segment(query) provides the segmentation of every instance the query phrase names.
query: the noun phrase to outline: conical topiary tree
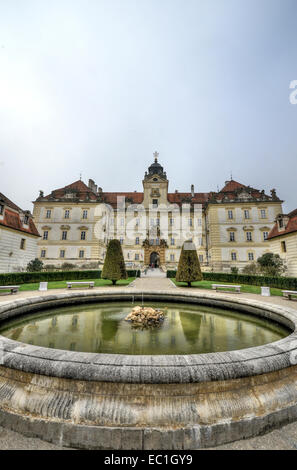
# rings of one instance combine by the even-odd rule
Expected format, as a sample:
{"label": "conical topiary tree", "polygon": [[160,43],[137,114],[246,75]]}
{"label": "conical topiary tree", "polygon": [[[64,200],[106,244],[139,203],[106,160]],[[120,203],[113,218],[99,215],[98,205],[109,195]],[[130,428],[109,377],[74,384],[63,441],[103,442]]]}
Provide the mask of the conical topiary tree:
{"label": "conical topiary tree", "polygon": [[127,274],[121,245],[119,240],[114,239],[109,241],[107,248],[104,264],[101,277],[104,279],[108,279],[112,281],[113,285],[115,285],[117,280],[123,279],[127,279]]}
{"label": "conical topiary tree", "polygon": [[179,261],[178,268],[176,276],[176,282],[187,282],[188,286],[191,287],[191,283],[197,281],[201,281],[203,277],[201,271],[199,260],[197,254],[196,248],[194,242],[186,241],[183,245]]}

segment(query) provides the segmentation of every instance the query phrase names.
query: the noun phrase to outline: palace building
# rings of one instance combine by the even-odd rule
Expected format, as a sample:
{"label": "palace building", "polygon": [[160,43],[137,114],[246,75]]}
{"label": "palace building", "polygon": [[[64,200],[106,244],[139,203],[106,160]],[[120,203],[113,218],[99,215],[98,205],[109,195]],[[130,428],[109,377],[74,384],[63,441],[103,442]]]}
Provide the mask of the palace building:
{"label": "palace building", "polygon": [[242,268],[263,254],[270,251],[270,242],[268,236],[278,215],[282,213],[282,201],[278,198],[273,188],[269,196],[262,191],[233,180],[226,181],[222,189],[215,192],[195,192],[194,184],[188,193],[168,192],[169,182],[166,173],[158,160],[158,155],[155,151],[154,161],[145,173],[143,180],[143,192],[106,192],[91,179],[87,185],[80,180],[54,191],[45,197],[42,191],[34,203],[34,219],[41,237],[38,243],[38,255],[45,265],[61,266],[64,262],[91,268],[103,264],[108,241],[113,238],[118,238],[121,242],[127,267],[140,268],[151,265],[172,269],[176,269],[184,240],[191,240],[195,243],[200,262],[204,270],[229,271],[231,267]]}

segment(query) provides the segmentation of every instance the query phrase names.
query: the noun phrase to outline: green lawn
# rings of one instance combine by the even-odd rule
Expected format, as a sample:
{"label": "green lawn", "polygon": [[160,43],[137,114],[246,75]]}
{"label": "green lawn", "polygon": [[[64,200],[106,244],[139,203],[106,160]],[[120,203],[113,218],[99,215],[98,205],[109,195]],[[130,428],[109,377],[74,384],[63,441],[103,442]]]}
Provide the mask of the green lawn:
{"label": "green lawn", "polygon": [[[87,281],[94,281],[95,283],[95,287],[108,286],[112,286],[112,281],[101,279],[83,279],[81,280],[77,280],[77,282],[82,281],[82,282]],[[48,289],[66,289],[67,287],[66,281],[50,281],[52,282],[48,282]],[[24,291],[37,290],[39,289],[39,282],[37,283],[32,283],[24,284],[20,285],[20,291]],[[121,280],[117,281],[117,283],[115,287],[120,286],[126,286],[132,282],[135,278],[131,277],[125,280]],[[76,289],[74,286],[72,289]],[[74,280],[71,282],[75,282]]]}
{"label": "green lawn", "polygon": [[[204,281],[194,282],[192,283],[192,287],[198,288],[201,289],[212,289],[212,284],[218,284],[241,285],[241,292],[246,293],[261,294],[261,288],[260,286],[248,285],[237,283],[226,283],[213,281],[209,281],[203,280]],[[271,295],[282,296],[282,290],[274,288],[271,288],[270,291],[271,291]],[[187,287],[187,283],[183,282],[176,282],[175,278],[171,278],[172,281],[179,287]]]}

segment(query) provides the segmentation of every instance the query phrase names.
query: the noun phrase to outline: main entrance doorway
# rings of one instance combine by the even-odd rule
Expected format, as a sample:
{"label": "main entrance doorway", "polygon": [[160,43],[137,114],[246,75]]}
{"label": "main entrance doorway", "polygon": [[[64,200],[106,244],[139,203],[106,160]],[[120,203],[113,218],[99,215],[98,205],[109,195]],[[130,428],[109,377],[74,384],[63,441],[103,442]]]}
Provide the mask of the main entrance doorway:
{"label": "main entrance doorway", "polygon": [[152,252],[150,256],[150,266],[155,268],[159,268],[160,264],[160,257],[158,253],[156,252]]}

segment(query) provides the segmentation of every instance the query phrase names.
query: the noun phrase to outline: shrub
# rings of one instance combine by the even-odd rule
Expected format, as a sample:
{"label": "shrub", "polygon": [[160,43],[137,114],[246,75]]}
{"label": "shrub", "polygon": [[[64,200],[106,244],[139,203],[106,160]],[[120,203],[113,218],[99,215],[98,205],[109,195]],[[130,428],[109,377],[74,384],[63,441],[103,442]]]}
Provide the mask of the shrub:
{"label": "shrub", "polygon": [[108,279],[112,281],[113,285],[115,285],[117,280],[124,279],[128,278],[127,274],[121,245],[119,241],[115,239],[109,241],[107,248],[104,264],[102,272],[102,279]]}
{"label": "shrub", "polygon": [[[276,277],[260,275],[234,274],[229,273],[225,273],[203,272],[203,279],[210,281],[226,283],[234,283],[252,285],[262,286],[266,286],[280,289],[297,290],[297,277]],[[167,271],[167,277],[176,278],[176,271]]]}
{"label": "shrub", "polygon": [[64,262],[61,266],[61,269],[65,271],[70,270],[75,270],[77,268],[76,265],[68,262]]}
{"label": "shrub", "polygon": [[27,268],[26,268],[28,272],[37,272],[42,270],[43,266],[43,262],[37,258],[35,258],[28,263]]}
{"label": "shrub", "polygon": [[259,273],[260,269],[259,270],[259,265],[255,262],[247,264],[242,270],[242,273],[245,274],[250,274],[255,275]]}
{"label": "shrub", "polygon": [[271,276],[279,276],[285,272],[286,271],[286,267],[284,261],[280,258],[279,254],[267,253],[258,258],[257,262],[260,267],[261,272],[264,274]]}
{"label": "shrub", "polygon": [[231,266],[231,273],[234,274],[238,274],[239,271],[238,268],[233,266],[232,268]]}
{"label": "shrub", "polygon": [[45,265],[43,269],[46,271],[53,271],[57,269],[57,266],[50,264],[46,264],[48,265]]}
{"label": "shrub", "polygon": [[197,254],[196,248],[194,243],[186,241],[183,245],[179,261],[178,268],[176,276],[176,280],[179,282],[186,282],[190,288],[192,282],[198,281],[202,280],[202,275],[199,260]]}

